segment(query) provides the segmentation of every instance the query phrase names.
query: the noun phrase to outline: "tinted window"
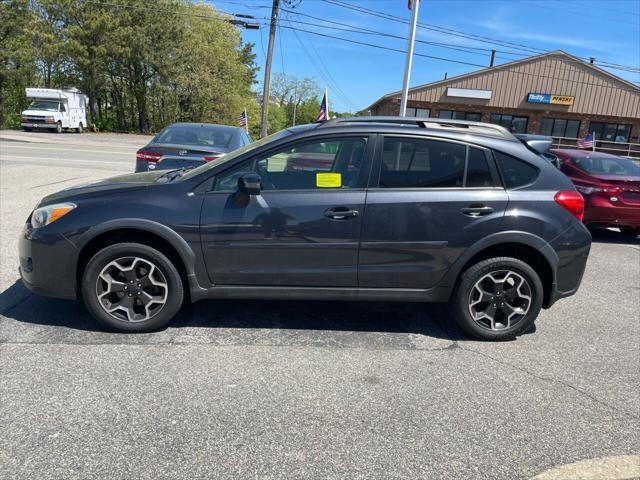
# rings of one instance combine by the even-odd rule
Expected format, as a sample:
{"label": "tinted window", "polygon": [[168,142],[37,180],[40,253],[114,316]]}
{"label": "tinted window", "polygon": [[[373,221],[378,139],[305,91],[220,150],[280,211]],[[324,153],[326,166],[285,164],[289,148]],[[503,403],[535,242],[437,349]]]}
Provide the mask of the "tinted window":
{"label": "tinted window", "polygon": [[476,148],[469,148],[469,153],[465,187],[492,187],[493,183],[491,173],[484,151]]}
{"label": "tinted window", "polygon": [[589,157],[585,158],[572,158],[572,162],[582,170],[590,174],[601,174],[627,176],[640,176],[640,164],[633,160],[621,158],[597,157]]}
{"label": "tinted window", "polygon": [[525,162],[505,154],[498,152],[494,152],[500,169],[505,186],[507,189],[515,188],[532,183],[536,179],[538,172],[537,168]]}
{"label": "tinted window", "polygon": [[366,145],[366,138],[353,138],[323,139],[294,145],[283,149],[271,155],[254,157],[217,176],[215,191],[236,191],[238,178],[245,173],[254,172],[261,176],[263,190],[284,190],[338,188],[348,188],[356,186]]}
{"label": "tinted window", "polygon": [[190,125],[174,125],[167,128],[163,131],[154,139],[154,143],[160,143],[217,147],[225,148],[229,146],[231,140],[234,132],[228,128],[222,128],[214,126]]}
{"label": "tinted window", "polygon": [[399,138],[385,138],[382,155],[382,165],[380,175],[379,187],[386,188],[440,188],[463,187],[463,182],[466,147],[458,144],[432,140]]}
{"label": "tinted window", "polygon": [[60,112],[66,112],[66,109],[63,103],[60,103]]}

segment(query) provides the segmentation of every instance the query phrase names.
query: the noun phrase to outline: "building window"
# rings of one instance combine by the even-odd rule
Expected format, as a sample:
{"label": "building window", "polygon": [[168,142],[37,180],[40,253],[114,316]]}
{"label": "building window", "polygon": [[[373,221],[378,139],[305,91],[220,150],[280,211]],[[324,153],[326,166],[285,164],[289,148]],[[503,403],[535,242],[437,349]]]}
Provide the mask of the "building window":
{"label": "building window", "polygon": [[407,107],[406,110],[406,116],[411,117],[429,117],[430,115],[430,109],[420,108],[411,107]]}
{"label": "building window", "polygon": [[447,110],[439,110],[439,118],[446,119],[455,119],[473,121],[480,121],[481,114],[477,112],[470,112]]}
{"label": "building window", "polygon": [[549,118],[544,118],[542,121],[541,130],[541,134],[555,137],[578,138],[580,126],[580,120],[572,120]]}
{"label": "building window", "polygon": [[490,114],[490,123],[498,124],[506,128],[513,133],[526,133],[528,121],[528,117],[522,116],[516,116],[500,114]]}
{"label": "building window", "polygon": [[606,123],[600,122],[590,122],[589,133],[595,133],[595,140],[602,140],[611,142],[622,143],[628,142],[630,137],[631,125],[627,124]]}

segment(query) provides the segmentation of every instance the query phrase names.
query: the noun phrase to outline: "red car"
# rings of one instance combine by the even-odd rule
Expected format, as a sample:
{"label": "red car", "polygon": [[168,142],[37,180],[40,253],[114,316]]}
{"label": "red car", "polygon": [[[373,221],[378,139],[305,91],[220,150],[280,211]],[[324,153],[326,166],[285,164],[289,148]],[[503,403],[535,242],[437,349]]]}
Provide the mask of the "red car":
{"label": "red car", "polygon": [[640,162],[633,160],[609,154],[584,150],[570,149],[554,149],[550,151],[560,158],[560,168],[573,182],[585,199],[584,223],[595,226],[610,227],[618,227],[623,233],[635,236],[640,235]]}

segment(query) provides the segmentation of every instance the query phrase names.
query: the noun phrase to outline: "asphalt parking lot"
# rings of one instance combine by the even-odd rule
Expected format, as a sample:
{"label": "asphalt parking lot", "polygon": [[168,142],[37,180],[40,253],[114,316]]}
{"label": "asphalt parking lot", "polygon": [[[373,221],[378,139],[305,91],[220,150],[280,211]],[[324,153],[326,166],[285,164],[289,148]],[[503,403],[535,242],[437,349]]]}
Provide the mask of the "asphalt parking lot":
{"label": "asphalt parking lot", "polygon": [[614,231],[597,231],[583,284],[578,294],[542,312],[534,330],[509,343],[473,342],[451,325],[446,310],[437,306],[391,303],[206,301],[186,308],[166,331],[142,335],[110,334],[97,327],[79,303],[31,296],[17,280],[17,238],[23,223],[38,199],[50,192],[134,169],[135,150],[149,139],[142,136],[0,132],[0,426],[0,479],[339,478],[406,478],[527,479],[555,466],[587,459],[640,454],[640,240],[630,241]]}

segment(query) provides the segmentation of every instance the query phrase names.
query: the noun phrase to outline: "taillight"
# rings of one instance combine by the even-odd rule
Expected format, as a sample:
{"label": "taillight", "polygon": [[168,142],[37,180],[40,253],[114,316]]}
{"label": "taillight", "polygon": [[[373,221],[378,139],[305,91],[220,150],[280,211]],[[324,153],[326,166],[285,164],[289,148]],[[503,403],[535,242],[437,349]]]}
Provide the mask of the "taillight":
{"label": "taillight", "polygon": [[582,221],[584,214],[584,199],[581,194],[573,190],[569,190],[565,191],[560,191],[555,194],[554,199],[556,202],[568,211],[579,220]]}
{"label": "taillight", "polygon": [[619,187],[614,185],[604,184],[593,186],[576,186],[576,188],[579,192],[583,194],[588,195],[595,193],[602,193],[606,195],[611,195],[613,196],[618,195],[623,192],[623,189]]}
{"label": "taillight", "polygon": [[145,151],[143,150],[139,150],[136,154],[136,159],[139,161],[158,162],[162,155],[158,153]]}
{"label": "taillight", "polygon": [[220,158],[221,156],[222,155],[218,155],[214,156],[204,156],[203,159],[207,162],[214,161]]}

